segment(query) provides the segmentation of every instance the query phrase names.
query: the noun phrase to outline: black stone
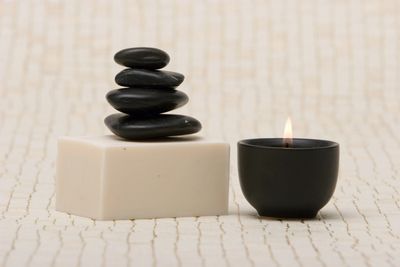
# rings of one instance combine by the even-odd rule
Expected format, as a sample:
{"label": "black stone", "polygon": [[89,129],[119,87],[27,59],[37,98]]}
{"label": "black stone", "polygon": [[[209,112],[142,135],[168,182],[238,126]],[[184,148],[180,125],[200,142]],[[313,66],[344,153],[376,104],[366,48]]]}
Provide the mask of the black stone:
{"label": "black stone", "polygon": [[118,73],[115,78],[115,82],[119,85],[123,86],[132,87],[158,88],[163,87],[174,87],[178,86],[182,83],[184,79],[184,75],[175,72],[167,71],[148,70],[142,69],[125,69]]}
{"label": "black stone", "polygon": [[190,134],[200,131],[201,127],[201,123],[197,120],[189,116],[165,114],[159,115],[149,118],[138,118],[134,116],[118,113],[120,114],[113,114],[106,117],[104,121],[107,127],[116,135],[129,140],[138,140],[147,139]]}
{"label": "black stone", "polygon": [[109,103],[117,110],[124,113],[137,116],[151,116],[172,110],[182,106],[188,102],[188,96],[184,93],[171,88],[154,89],[146,88],[120,88],[122,89],[111,90],[106,96]]}
{"label": "black stone", "polygon": [[115,62],[121,65],[132,68],[147,69],[159,69],[165,67],[169,63],[170,59],[168,54],[160,49],[147,47],[138,47],[134,48],[130,48],[124,49],[116,53],[114,57]]}

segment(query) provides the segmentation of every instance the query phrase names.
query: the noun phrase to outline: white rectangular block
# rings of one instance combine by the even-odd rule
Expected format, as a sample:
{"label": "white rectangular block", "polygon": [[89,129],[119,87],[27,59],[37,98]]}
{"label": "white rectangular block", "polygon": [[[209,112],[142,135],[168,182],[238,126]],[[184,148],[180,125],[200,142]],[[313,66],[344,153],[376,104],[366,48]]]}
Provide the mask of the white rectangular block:
{"label": "white rectangular block", "polygon": [[59,139],[58,148],[56,188],[56,210],[95,219],[127,219],[194,216],[226,214],[228,210],[229,164],[229,144],[223,142],[209,141],[202,139],[179,141],[161,141],[139,142],[125,141],[113,136],[97,136],[95,137],[64,137]]}

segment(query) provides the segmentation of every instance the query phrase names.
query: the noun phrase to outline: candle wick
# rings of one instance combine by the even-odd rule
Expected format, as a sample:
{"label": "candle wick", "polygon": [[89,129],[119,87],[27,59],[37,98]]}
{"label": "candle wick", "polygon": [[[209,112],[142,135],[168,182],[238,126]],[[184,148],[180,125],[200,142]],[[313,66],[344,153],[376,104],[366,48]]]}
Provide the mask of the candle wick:
{"label": "candle wick", "polygon": [[290,146],[289,142],[285,142],[285,147],[287,148],[291,147]]}

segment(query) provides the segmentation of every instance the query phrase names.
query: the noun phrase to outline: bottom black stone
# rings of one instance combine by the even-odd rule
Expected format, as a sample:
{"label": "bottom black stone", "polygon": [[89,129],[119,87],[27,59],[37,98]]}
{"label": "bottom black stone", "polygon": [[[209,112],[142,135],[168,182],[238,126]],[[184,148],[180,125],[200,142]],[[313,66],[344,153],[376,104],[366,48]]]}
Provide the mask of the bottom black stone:
{"label": "bottom black stone", "polygon": [[124,114],[119,113],[107,116],[104,121],[107,127],[116,135],[129,140],[139,140],[181,135],[192,134],[201,130],[201,123],[197,120],[191,117],[182,115],[163,114],[148,118],[139,118]]}

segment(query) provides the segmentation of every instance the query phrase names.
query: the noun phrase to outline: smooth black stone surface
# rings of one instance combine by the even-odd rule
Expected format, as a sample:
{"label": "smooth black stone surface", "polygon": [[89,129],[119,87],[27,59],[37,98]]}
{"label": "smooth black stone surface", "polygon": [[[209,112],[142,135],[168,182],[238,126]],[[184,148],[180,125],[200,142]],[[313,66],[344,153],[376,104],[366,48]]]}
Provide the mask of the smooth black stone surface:
{"label": "smooth black stone surface", "polygon": [[129,140],[139,140],[157,138],[190,134],[200,131],[201,127],[201,123],[197,120],[189,116],[165,114],[159,115],[149,118],[136,118],[136,117],[119,113],[110,115],[104,120],[107,127],[116,135]]}
{"label": "smooth black stone surface", "polygon": [[318,212],[330,199],[334,192],[337,180],[339,165],[339,145],[334,142],[324,140],[302,139],[293,139],[294,147],[285,147],[282,138],[262,138],[243,140],[238,143],[238,167],[240,184],[244,195],[247,200],[258,212],[260,216],[284,218],[314,218]]}
{"label": "smooth black stone surface", "polygon": [[182,106],[188,102],[188,96],[184,93],[171,88],[154,89],[146,88],[120,88],[122,89],[111,90],[106,96],[109,103],[117,110],[124,113],[137,116],[151,116],[172,110]]}
{"label": "smooth black stone surface", "polygon": [[161,50],[156,48],[146,47],[138,47],[134,48],[130,48],[124,49],[116,53],[114,57],[115,62],[121,65],[132,68],[147,69],[159,69],[165,67],[169,63],[170,59],[169,55],[165,52]]}
{"label": "smooth black stone surface", "polygon": [[178,86],[182,83],[184,79],[184,75],[175,72],[167,71],[150,70],[140,69],[125,69],[118,73],[115,78],[115,81],[118,85],[130,87],[160,88],[161,87],[174,87]]}

